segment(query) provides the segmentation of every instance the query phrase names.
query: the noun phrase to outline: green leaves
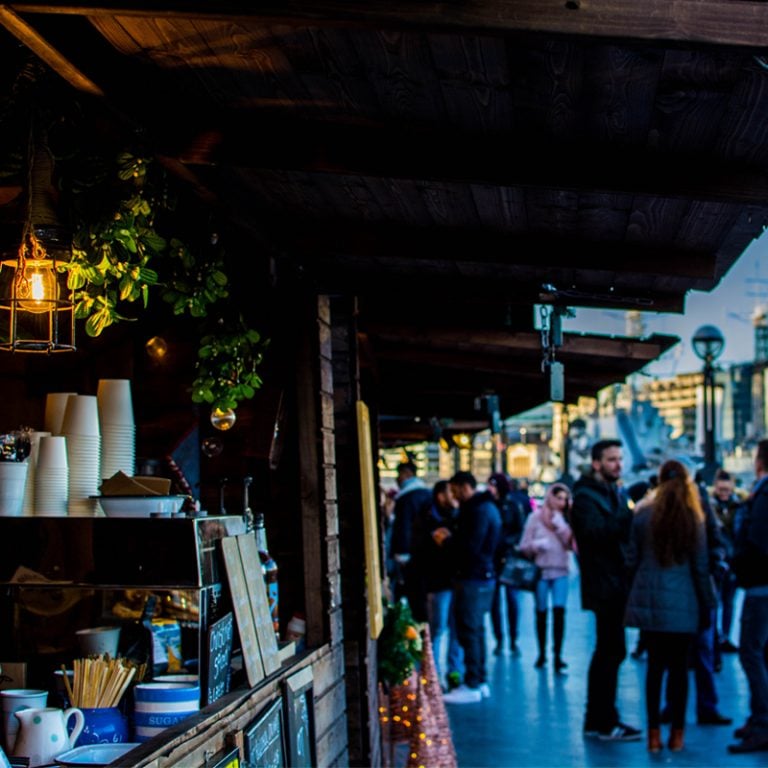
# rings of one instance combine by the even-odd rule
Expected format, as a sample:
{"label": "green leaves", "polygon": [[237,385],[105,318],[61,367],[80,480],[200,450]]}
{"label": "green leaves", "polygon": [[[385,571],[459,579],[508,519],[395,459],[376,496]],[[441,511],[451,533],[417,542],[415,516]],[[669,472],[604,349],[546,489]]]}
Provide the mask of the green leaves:
{"label": "green leaves", "polygon": [[269,343],[262,341],[259,333],[245,325],[243,318],[239,317],[235,323],[227,325],[222,320],[217,324],[216,333],[205,335],[200,341],[196,366],[196,375],[192,389],[192,401],[198,403],[206,403],[221,410],[235,409],[240,401],[252,398],[263,383],[255,368],[261,363],[263,350]]}
{"label": "green leaves", "polygon": [[407,602],[403,601],[389,604],[384,601],[385,611],[383,629],[377,641],[378,679],[386,686],[390,687],[402,684],[421,662],[423,645],[421,637]]}
{"label": "green leaves", "polygon": [[[195,250],[177,236],[166,237],[154,225],[161,211],[170,209],[164,174],[149,158],[122,151],[117,158],[115,189],[107,190],[96,199],[109,202],[95,219],[83,221],[75,233],[72,260],[61,267],[68,272],[67,283],[75,297],[75,319],[84,320],[87,335],[97,337],[116,322],[129,320],[122,308],[139,302],[146,310],[153,290],[158,289],[163,301],[170,306],[174,315],[205,318],[214,307],[229,297],[229,279],[226,273],[224,255],[215,238],[201,249]],[[234,324],[217,323],[214,331],[201,340],[192,388],[192,401],[224,410],[235,409],[240,402],[252,398],[263,383],[256,371],[266,346],[258,332],[248,328],[240,317]]]}

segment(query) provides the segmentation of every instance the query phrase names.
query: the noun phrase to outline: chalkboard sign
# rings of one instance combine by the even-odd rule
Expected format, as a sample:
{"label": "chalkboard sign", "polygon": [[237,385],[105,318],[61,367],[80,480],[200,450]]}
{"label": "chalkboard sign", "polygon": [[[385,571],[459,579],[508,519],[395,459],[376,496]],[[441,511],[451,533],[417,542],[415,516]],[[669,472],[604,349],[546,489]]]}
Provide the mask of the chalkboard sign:
{"label": "chalkboard sign", "polygon": [[233,642],[234,616],[230,612],[210,626],[207,635],[207,665],[205,705],[212,703],[229,691],[231,676],[230,662]]}
{"label": "chalkboard sign", "polygon": [[290,768],[312,768],[315,764],[313,685],[312,669],[307,667],[285,681],[286,714],[287,726],[287,744]]}
{"label": "chalkboard sign", "polygon": [[245,761],[244,768],[282,768],[286,765],[284,753],[283,701],[281,697],[263,710],[255,720],[244,729]]}

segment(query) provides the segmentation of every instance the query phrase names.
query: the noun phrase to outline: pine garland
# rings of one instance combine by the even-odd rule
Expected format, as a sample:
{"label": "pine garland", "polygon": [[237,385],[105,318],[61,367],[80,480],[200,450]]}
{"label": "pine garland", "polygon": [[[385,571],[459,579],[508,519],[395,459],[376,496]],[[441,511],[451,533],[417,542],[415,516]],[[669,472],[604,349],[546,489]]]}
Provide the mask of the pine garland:
{"label": "pine garland", "polygon": [[395,603],[384,603],[384,625],[377,642],[378,668],[379,681],[387,688],[401,685],[409,676],[421,661],[423,647],[421,633],[413,617],[409,606],[405,599]]}

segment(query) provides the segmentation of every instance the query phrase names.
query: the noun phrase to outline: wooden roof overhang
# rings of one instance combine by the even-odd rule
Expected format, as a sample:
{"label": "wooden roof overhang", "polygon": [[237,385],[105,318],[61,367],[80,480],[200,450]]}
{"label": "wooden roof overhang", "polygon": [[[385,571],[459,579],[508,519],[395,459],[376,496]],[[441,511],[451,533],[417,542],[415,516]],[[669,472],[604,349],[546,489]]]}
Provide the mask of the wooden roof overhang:
{"label": "wooden roof overhang", "polygon": [[[500,394],[503,417],[548,400],[538,332],[533,329],[533,305],[541,301],[568,306],[683,312],[688,290],[711,291],[768,220],[768,3],[697,0],[637,4],[620,0],[485,0],[469,3],[358,2],[299,0],[275,3],[199,2],[26,2],[0,5],[0,63],[15,37],[77,89],[103,104],[128,125],[140,125],[167,166],[204,198],[253,249],[242,262],[244,275],[255,261],[268,262],[276,283],[334,295],[357,296],[365,380],[394,439],[405,438],[414,418],[472,420],[474,397],[492,389]],[[558,358],[565,362],[567,399],[590,393],[643,367],[674,344],[675,338],[619,339],[568,335]]]}

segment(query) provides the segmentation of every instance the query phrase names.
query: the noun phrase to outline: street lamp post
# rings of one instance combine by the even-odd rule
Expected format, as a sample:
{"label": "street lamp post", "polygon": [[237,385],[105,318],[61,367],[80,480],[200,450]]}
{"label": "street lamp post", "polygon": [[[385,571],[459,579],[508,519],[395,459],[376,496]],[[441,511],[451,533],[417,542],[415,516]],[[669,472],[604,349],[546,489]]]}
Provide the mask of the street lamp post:
{"label": "street lamp post", "polygon": [[704,362],[703,373],[703,413],[704,439],[704,480],[707,484],[712,482],[717,467],[715,429],[716,408],[715,389],[715,372],[714,361],[719,357],[723,350],[725,341],[721,331],[713,325],[704,325],[697,330],[692,338],[694,353]]}

